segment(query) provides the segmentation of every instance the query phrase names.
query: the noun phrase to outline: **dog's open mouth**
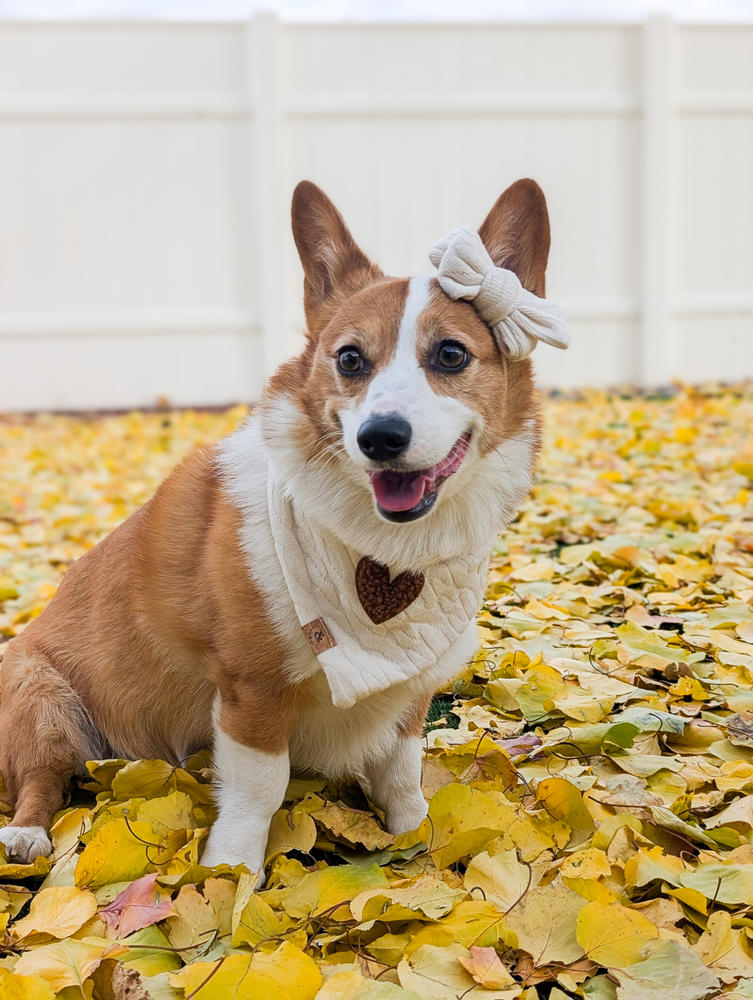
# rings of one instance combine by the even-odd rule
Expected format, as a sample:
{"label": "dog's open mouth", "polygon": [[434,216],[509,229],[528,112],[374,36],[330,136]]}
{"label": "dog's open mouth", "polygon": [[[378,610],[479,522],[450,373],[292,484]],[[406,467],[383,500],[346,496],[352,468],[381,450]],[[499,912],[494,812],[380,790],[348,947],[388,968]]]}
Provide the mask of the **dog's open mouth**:
{"label": "dog's open mouth", "polygon": [[379,510],[387,519],[395,521],[409,521],[421,516],[429,511],[435,503],[440,486],[459,469],[467,453],[471,437],[470,432],[465,432],[455,443],[446,457],[432,467],[414,471],[381,470],[369,473],[372,487]]}

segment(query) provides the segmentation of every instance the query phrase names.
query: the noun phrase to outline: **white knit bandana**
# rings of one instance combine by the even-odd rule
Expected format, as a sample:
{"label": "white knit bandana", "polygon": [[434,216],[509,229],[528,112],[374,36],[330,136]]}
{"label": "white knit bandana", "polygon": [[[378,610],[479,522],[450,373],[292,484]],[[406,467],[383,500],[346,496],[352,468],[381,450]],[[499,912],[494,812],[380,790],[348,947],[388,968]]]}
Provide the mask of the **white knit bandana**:
{"label": "white knit bandana", "polygon": [[429,681],[431,670],[474,619],[484,587],[488,563],[488,552],[467,555],[423,568],[424,584],[417,597],[404,610],[378,625],[373,622],[362,606],[356,590],[356,569],[363,556],[350,551],[338,538],[318,526],[314,527],[286,496],[270,472],[268,490],[270,523],[277,555],[299,622],[323,669],[336,707],[347,708],[366,697],[423,673]]}
{"label": "white knit bandana", "polygon": [[515,272],[495,266],[478,233],[468,228],[460,228],[452,231],[436,244],[429,254],[432,263],[438,270],[438,281],[443,291],[452,299],[466,299],[473,305],[480,317],[489,327],[500,349],[512,360],[519,360],[530,355],[539,340],[565,350],[570,340],[566,321],[559,307],[549,300],[541,298],[523,288]]}

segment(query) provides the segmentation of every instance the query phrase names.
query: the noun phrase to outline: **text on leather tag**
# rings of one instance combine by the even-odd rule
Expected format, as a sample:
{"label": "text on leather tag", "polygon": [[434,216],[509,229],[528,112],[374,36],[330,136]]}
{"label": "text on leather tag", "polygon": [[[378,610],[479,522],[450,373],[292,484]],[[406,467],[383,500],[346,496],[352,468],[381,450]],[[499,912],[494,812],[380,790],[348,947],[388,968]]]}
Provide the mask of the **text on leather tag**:
{"label": "text on leather tag", "polygon": [[336,646],[337,643],[325,621],[321,618],[317,618],[302,626],[302,630],[314,653],[318,655],[323,652]]}
{"label": "text on leather tag", "polygon": [[395,617],[412,604],[420,594],[424,584],[424,575],[420,573],[402,572],[391,581],[389,569],[368,557],[362,557],[356,568],[356,588],[360,603],[368,616],[376,624],[381,624]]}

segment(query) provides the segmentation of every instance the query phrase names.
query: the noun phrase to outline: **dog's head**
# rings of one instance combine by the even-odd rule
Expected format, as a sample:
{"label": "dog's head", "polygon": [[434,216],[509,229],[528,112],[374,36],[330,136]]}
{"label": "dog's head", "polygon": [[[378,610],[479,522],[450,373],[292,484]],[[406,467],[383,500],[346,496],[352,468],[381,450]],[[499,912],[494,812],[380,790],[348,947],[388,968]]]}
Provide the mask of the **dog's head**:
{"label": "dog's head", "polygon": [[[319,512],[349,509],[339,526],[344,532],[346,521],[394,522],[404,527],[452,506],[456,522],[465,515],[458,498],[469,491],[486,492],[486,506],[496,511],[498,497],[505,499],[494,520],[508,519],[527,490],[538,438],[538,414],[529,359],[508,361],[471,303],[451,300],[430,275],[405,279],[389,278],[359,249],[334,205],[316,185],[302,181],[295,190],[292,207],[293,232],[304,271],[304,303],[308,330],[306,348],[298,358],[284,364],[270,381],[262,409],[263,431],[291,492]],[[478,231],[495,264],[515,271],[524,287],[542,297],[549,246],[549,223],[544,195],[534,181],[521,179],[502,194]]]}

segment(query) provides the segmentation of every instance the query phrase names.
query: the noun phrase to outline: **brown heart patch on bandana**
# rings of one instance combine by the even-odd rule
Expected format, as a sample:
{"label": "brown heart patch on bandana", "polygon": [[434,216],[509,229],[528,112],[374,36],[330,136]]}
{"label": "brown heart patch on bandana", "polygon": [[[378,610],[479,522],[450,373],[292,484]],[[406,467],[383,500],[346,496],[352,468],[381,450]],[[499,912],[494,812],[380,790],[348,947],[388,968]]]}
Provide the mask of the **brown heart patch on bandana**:
{"label": "brown heart patch on bandana", "polygon": [[360,603],[371,620],[376,624],[381,624],[395,617],[412,604],[420,594],[424,584],[424,574],[404,571],[391,581],[389,568],[367,557],[362,557],[356,568],[356,588]]}

